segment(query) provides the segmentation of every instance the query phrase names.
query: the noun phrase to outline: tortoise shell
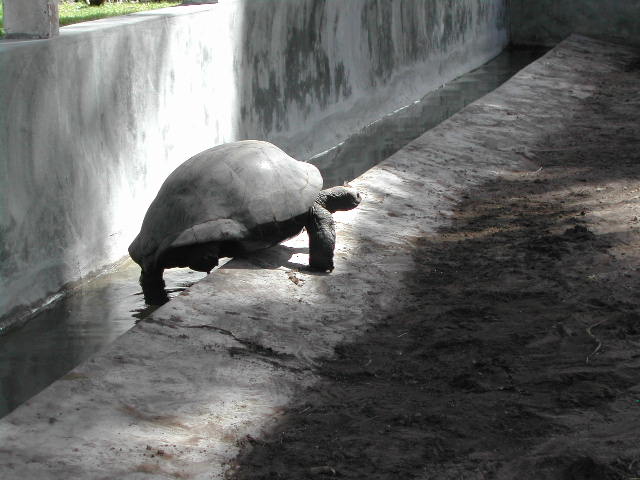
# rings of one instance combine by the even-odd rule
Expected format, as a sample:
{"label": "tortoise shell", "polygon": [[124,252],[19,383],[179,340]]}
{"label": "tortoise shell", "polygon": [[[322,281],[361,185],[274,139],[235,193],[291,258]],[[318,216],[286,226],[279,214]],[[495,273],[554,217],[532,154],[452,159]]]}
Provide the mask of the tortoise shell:
{"label": "tortoise shell", "polygon": [[164,254],[171,249],[212,242],[243,241],[247,245],[254,243],[255,249],[275,244],[286,238],[253,238],[257,232],[274,232],[271,236],[277,235],[278,229],[259,227],[282,223],[304,214],[312,207],[322,187],[322,177],[316,166],[295,160],[277,147],[267,142],[250,140],[220,145],[199,153],[176,168],[164,182],[145,215],[140,232],[129,248],[130,255],[143,269],[156,267]]}

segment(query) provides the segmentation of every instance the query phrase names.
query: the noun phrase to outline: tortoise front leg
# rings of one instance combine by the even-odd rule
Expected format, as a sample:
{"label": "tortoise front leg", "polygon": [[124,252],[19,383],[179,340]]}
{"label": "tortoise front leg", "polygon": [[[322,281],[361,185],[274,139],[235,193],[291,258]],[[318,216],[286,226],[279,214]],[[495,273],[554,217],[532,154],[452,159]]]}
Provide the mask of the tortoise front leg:
{"label": "tortoise front leg", "polygon": [[330,212],[319,204],[317,202],[311,209],[308,216],[308,221],[306,225],[307,231],[309,238],[309,263],[311,270],[330,271],[334,270],[333,258],[336,238],[334,222],[333,218]]}

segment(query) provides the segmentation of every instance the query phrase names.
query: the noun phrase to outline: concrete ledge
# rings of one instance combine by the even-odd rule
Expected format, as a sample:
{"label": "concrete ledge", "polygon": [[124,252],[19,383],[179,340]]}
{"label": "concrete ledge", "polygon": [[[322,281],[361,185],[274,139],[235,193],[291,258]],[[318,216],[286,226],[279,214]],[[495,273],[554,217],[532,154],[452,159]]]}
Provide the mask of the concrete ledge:
{"label": "concrete ledge", "polygon": [[305,273],[307,239],[300,237],[248,260],[235,260],[163,307],[109,347],[0,421],[0,477],[5,478],[120,478],[221,478],[247,435],[256,436],[277,421],[294,394],[317,380],[313,369],[319,360],[332,356],[335,345],[356,339],[368,326],[385,320],[398,304],[406,304],[399,277],[414,269],[413,251],[419,239],[446,223],[453,206],[468,190],[507,171],[534,169],[527,157],[527,147],[557,131],[565,121],[565,112],[593,93],[596,87],[588,72],[614,72],[633,52],[582,37],[572,37],[488,96],[484,97],[353,182],[365,194],[365,202],[356,210],[335,215],[338,225],[337,269],[330,276]]}
{"label": "concrete ledge", "polygon": [[6,38],[49,38],[58,34],[59,27],[58,22],[58,0],[41,0],[29,2],[23,2],[15,0],[5,0],[3,13],[4,15],[4,27]]}

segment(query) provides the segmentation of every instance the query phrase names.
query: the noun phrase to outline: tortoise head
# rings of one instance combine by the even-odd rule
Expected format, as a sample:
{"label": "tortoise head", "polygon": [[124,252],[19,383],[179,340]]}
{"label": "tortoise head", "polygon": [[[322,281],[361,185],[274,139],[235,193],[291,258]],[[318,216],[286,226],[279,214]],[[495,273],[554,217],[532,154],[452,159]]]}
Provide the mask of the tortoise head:
{"label": "tortoise head", "polygon": [[362,199],[360,193],[355,189],[349,186],[337,186],[331,188],[320,191],[320,192],[316,201],[318,203],[332,213],[339,211],[350,210],[358,206]]}

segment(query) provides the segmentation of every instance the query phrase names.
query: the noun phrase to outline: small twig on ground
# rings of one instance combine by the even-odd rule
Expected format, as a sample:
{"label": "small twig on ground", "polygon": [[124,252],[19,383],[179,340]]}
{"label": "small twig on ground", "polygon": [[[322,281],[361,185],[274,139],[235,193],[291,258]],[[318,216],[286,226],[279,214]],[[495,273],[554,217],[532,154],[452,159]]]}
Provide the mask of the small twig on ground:
{"label": "small twig on ground", "polygon": [[592,329],[600,325],[607,320],[602,320],[590,326],[586,329],[586,333],[595,341],[596,345],[595,349],[586,357],[586,363],[589,364],[591,357],[598,353],[602,346],[601,340],[592,333]]}
{"label": "small twig on ground", "polygon": [[534,175],[540,173],[543,169],[543,167],[540,167],[540,168],[533,172],[525,172],[525,176],[528,175]]}
{"label": "small twig on ground", "polygon": [[315,467],[311,467],[308,472],[313,475],[318,475],[329,474],[333,476],[334,476],[338,473],[336,471],[333,467],[329,466],[319,466]]}

